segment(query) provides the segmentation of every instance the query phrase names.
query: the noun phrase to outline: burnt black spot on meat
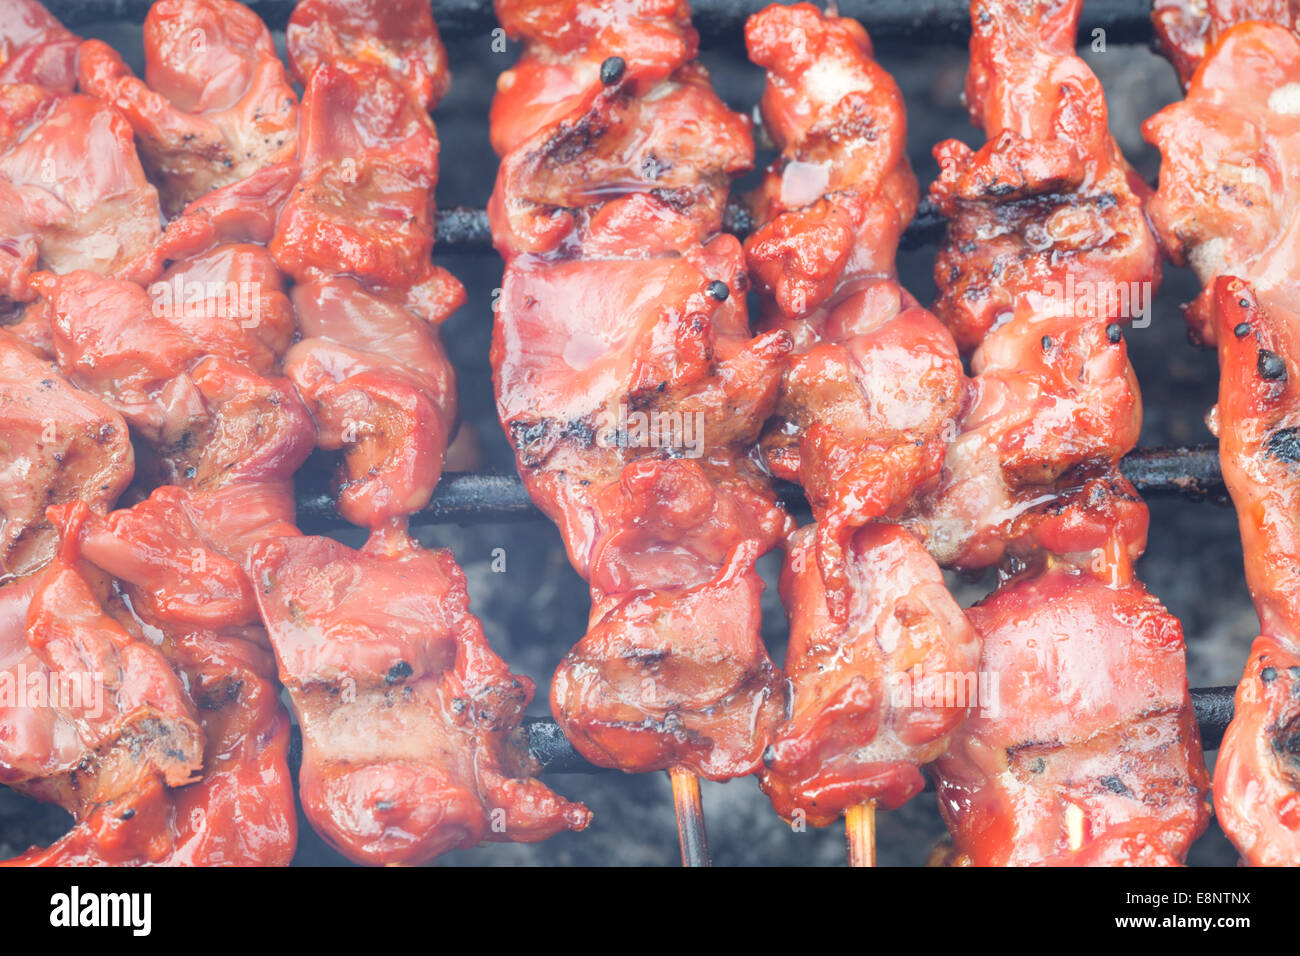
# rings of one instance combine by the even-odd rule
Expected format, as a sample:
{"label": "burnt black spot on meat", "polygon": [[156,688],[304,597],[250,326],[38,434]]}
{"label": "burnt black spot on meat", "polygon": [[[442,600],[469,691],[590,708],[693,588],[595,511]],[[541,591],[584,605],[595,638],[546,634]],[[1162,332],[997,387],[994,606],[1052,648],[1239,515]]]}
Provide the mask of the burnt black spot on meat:
{"label": "burnt black spot on meat", "polygon": [[686,188],[671,189],[665,188],[656,188],[650,191],[650,195],[662,202],[676,212],[688,212],[695,203],[695,196],[691,190]]}
{"label": "burnt black spot on meat", "polygon": [[602,84],[609,86],[613,85],[621,80],[626,70],[626,61],[620,56],[611,56],[602,63],[600,70],[600,77]]}
{"label": "burnt black spot on meat", "polygon": [[1098,778],[1101,785],[1111,792],[1121,795],[1128,796],[1132,796],[1132,791],[1117,777],[1112,775],[1108,775]]}
{"label": "burnt black spot on meat", "polygon": [[599,112],[593,110],[587,112],[572,125],[561,125],[540,149],[529,156],[530,161],[561,165],[571,163],[581,158],[608,129]]}
{"label": "burnt black spot on meat", "polygon": [[671,165],[661,161],[653,152],[649,152],[642,158],[640,169],[643,177],[651,181],[656,181],[662,177],[664,173],[671,169]]}
{"label": "burnt black spot on meat", "polygon": [[411,664],[405,661],[399,661],[391,667],[385,676],[385,682],[390,685],[397,683],[405,679],[413,674],[413,668]]}
{"label": "burnt black spot on meat", "polygon": [[1269,350],[1261,349],[1257,361],[1257,369],[1260,376],[1267,380],[1285,380],[1287,373],[1286,364],[1282,358]]}
{"label": "burnt black spot on meat", "polygon": [[1300,764],[1300,716],[1295,716],[1287,724],[1278,729],[1272,737],[1272,750],[1292,763]]}
{"label": "burnt black spot on meat", "polygon": [[510,422],[511,439],[516,450],[520,450],[543,439],[549,431],[549,423],[545,421],[528,422],[520,421]]}
{"label": "burnt black spot on meat", "polygon": [[562,427],[561,434],[564,439],[574,441],[586,446],[594,443],[596,435],[596,428],[588,419],[576,419],[568,422]]}
{"label": "burnt black spot on meat", "polygon": [[661,649],[636,648],[631,650],[625,655],[626,659],[634,661],[641,665],[654,665],[660,663],[669,657],[669,651]]}
{"label": "burnt black spot on meat", "polygon": [[1267,438],[1265,456],[1289,464],[1300,462],[1300,428],[1292,427],[1274,430]]}
{"label": "burnt black spot on meat", "polygon": [[1238,338],[1243,338],[1250,334],[1251,330],[1251,326],[1246,322],[1242,322],[1235,326],[1233,331],[1235,336]]}

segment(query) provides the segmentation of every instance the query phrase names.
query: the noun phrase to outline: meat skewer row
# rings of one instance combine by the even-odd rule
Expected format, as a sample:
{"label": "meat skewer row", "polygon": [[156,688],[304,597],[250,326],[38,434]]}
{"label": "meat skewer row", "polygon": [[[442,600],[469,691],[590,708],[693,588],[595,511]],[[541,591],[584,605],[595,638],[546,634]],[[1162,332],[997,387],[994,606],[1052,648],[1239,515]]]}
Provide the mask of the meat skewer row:
{"label": "meat skewer row", "polygon": [[[287,762],[289,720],[281,705],[247,570],[249,550],[259,538],[294,533],[292,474],[311,448],[312,422],[289,382],[275,374],[294,327],[278,270],[263,246],[297,169],[267,165],[192,204],[159,235],[138,228],[148,208],[158,229],[157,194],[139,169],[128,126],[114,106],[85,95],[52,101],[54,110],[76,108],[54,123],[49,112],[32,113],[16,151],[45,148],[44,182],[65,194],[85,179],[84,160],[67,130],[111,130],[118,161],[97,165],[118,177],[93,183],[88,195],[112,200],[105,208],[73,203],[61,224],[69,248],[110,249],[115,256],[76,260],[41,242],[25,285],[34,297],[15,330],[29,349],[45,353],[69,382],[113,408],[140,442],[136,481],[148,498],[105,516],[96,488],[47,512],[61,539],[57,558],[34,582],[24,628],[11,616],[10,648],[29,646],[59,680],[88,675],[104,682],[123,721],[95,731],[73,702],[53,707],[45,720],[82,728],[75,738],[97,765],[94,787],[79,785],[76,805],[47,792],[75,814],[76,826],[58,842],[12,861],[19,864],[288,864],[296,844],[296,819]],[[202,87],[245,50],[226,34],[216,34],[190,80]],[[212,6],[167,4],[176,17],[170,27],[150,32],[148,59],[176,46],[176,35]],[[258,84],[286,91],[282,70],[265,72]],[[103,51],[92,43],[76,59],[88,71]],[[168,762],[135,761],[128,755],[154,747]],[[145,679],[156,691],[143,705],[133,697]],[[46,752],[39,738],[22,737],[33,756]],[[165,189],[184,174],[155,170]],[[58,781],[61,760],[46,765],[49,781]],[[152,654],[163,667],[139,671]],[[155,93],[152,107],[172,109]],[[38,142],[53,121],[48,145]]]}
{"label": "meat skewer row", "polygon": [[972,715],[935,765],[941,809],[952,833],[954,861],[978,864],[1179,864],[1208,821],[1208,782],[1187,685],[1181,627],[1132,573],[1146,542],[1147,510],[1116,466],[1137,441],[1141,404],[1121,332],[1137,298],[1159,280],[1157,250],[1140,205],[1144,189],[1109,135],[1103,89],[1074,51],[1080,0],[974,0],[967,104],[988,140],[978,151],[952,140],[935,148],[942,169],[930,195],[950,221],[947,241],[936,264],[937,312],[971,356],[972,377],[954,439],[936,482],[913,501],[907,520],[940,563],[962,569],[1002,564],[998,590],[967,613],[984,643],[980,671],[997,675],[1001,689],[997,711]]}
{"label": "meat skewer row", "polygon": [[[729,181],[754,163],[749,123],[720,103],[695,55],[698,41],[685,2],[611,6],[587,1],[500,0],[496,11],[506,31],[526,44],[519,62],[500,77],[491,115],[492,142],[502,161],[489,209],[495,245],[507,263],[491,351],[498,411],[532,500],[560,527],[571,563],[591,586],[592,610],[587,633],[560,665],[552,685],[551,710],[573,744],[589,761],[631,772],[660,770],[724,780],[753,773],[785,708],[785,684],[761,643],[758,559],[785,535],[789,522],[754,451],[760,428],[774,408],[788,333],[751,336],[746,313],[744,256],[738,240],[720,232]],[[676,792],[689,798],[696,788],[679,778]]]}
{"label": "meat skewer row", "polygon": [[[39,404],[26,413],[47,415],[42,433],[25,435],[22,455],[50,456],[58,467],[22,473],[26,501],[69,502],[51,510],[52,525],[26,521],[25,545],[26,575],[5,590],[12,607],[5,635],[10,654],[35,653],[49,682],[91,678],[122,722],[94,720],[85,700],[12,710],[5,716],[10,728],[48,727],[54,736],[6,735],[18,752],[16,762],[40,760],[42,771],[23,788],[67,807],[79,822],[54,846],[20,857],[19,863],[247,862],[288,863],[296,837],[287,767],[288,725],[246,619],[219,621],[222,612],[240,613],[215,594],[206,615],[172,614],[193,595],[171,571],[137,559],[136,568],[155,574],[156,593],[133,592],[129,574],[105,575],[114,559],[87,557],[80,531],[97,522],[131,477],[131,456],[120,451],[129,421],[151,445],[139,478],[185,471],[193,481],[181,497],[211,511],[235,501],[244,482],[270,466],[245,427],[260,415],[256,390],[276,387],[227,357],[259,340],[232,315],[196,342],[195,314],[159,309],[141,286],[80,270],[63,275],[37,271],[29,276],[30,292],[39,296],[15,328],[23,348],[56,359],[58,371],[29,370]],[[155,249],[140,249],[142,235],[128,211],[151,207],[156,230],[157,196],[140,171],[125,122],[89,97],[44,100],[58,112],[59,146],[47,143],[45,178],[56,193],[86,178],[69,129],[111,130],[118,179],[91,183],[91,194],[121,197],[104,209],[72,205],[63,226],[72,249],[88,234],[110,240],[86,246],[136,256],[119,271],[144,270]],[[48,433],[75,437],[84,427],[50,399],[65,376],[85,389],[80,402],[99,392],[115,413],[90,435],[101,447],[95,451],[62,438],[51,448]],[[183,264],[179,271],[205,278],[215,270],[255,267],[253,254],[235,246]],[[169,531],[183,521],[178,500],[151,499],[139,508]],[[171,447],[167,435],[189,434],[196,440],[211,425],[225,437],[202,452]],[[51,113],[30,114],[20,149],[39,149]],[[61,767],[78,767],[77,747],[94,776],[60,792]],[[195,213],[194,243],[220,218],[207,209]],[[114,332],[138,319],[153,328],[116,342]],[[63,539],[58,557],[47,568],[48,540],[56,526]],[[107,338],[86,323],[92,308],[104,309]],[[239,832],[244,818],[264,820],[254,839]],[[275,338],[274,303],[268,299],[264,335]],[[58,255],[41,255],[39,265],[76,265]],[[152,750],[166,761],[136,761],[129,755]],[[134,342],[145,342],[143,362],[129,358]],[[7,95],[41,93],[33,87],[5,87]],[[79,475],[99,479],[66,494]],[[122,260],[85,262],[106,271]],[[276,434],[273,421],[258,421],[256,425]],[[292,488],[280,496],[292,512]],[[7,753],[3,762],[12,774],[16,760]],[[232,395],[248,387],[242,406]],[[151,685],[151,698],[132,696]],[[188,548],[176,564],[194,559]]]}
{"label": "meat skewer row", "polygon": [[[422,860],[451,846],[476,843],[491,825],[496,838],[538,839],[561,827],[586,825],[586,809],[558,801],[530,776],[529,758],[514,737],[530,689],[491,654],[465,604],[463,577],[447,554],[420,554],[399,527],[375,535],[373,556],[324,553],[294,529],[291,475],[313,445],[318,431],[290,382],[275,378],[290,343],[296,318],[273,258],[259,243],[272,242],[275,254],[298,263],[314,250],[291,233],[307,216],[276,225],[300,171],[291,163],[265,167],[196,203],[170,223],[161,241],[132,258],[112,280],[87,272],[39,273],[32,279],[42,295],[20,327],[35,344],[45,344],[77,384],[106,396],[146,441],[148,476],[174,484],[100,528],[93,520],[65,520],[65,548],[113,575],[123,595],[121,614],[111,594],[100,599],[131,634],[144,627],[172,635],[163,646],[195,691],[216,677],[187,669],[183,629],[200,625],[224,648],[243,638],[266,644],[262,619],[291,651],[315,640],[299,626],[312,615],[336,639],[322,657],[298,654],[299,673],[320,673],[346,685],[342,723],[328,724],[339,708],[329,698],[312,715],[309,757],[318,758],[318,738],[334,764],[308,763],[303,789],[324,796],[323,830],[340,810],[358,826],[335,839],[365,861]],[[436,482],[447,426],[427,428],[437,398],[453,386],[437,341],[406,308],[366,299],[357,289],[325,289],[305,309],[321,336],[301,344],[309,359],[328,351],[330,324],[370,335],[371,345],[434,369],[430,379],[378,369],[352,377],[338,390],[299,378],[317,413],[329,399],[345,406],[355,392],[392,398],[414,449],[414,466],[398,444],[394,471],[358,491],[352,513],[394,515]],[[386,592],[406,576],[419,581],[422,603],[410,602],[411,619],[374,620],[372,605],[320,603],[319,579],[280,558],[289,553],[317,569],[362,577],[356,596]],[[398,694],[406,700],[404,733],[377,736],[408,747],[401,755],[369,753],[349,739],[348,716],[365,719]],[[107,95],[131,99],[140,111],[129,115],[145,137],[156,123],[175,125],[177,107],[126,74],[107,87]],[[275,775],[277,801],[289,809],[286,828],[265,812],[275,846],[244,850],[243,862],[288,862],[294,843],[292,804],[286,773]],[[94,861],[102,836],[90,821],[33,862]],[[230,682],[248,691],[230,698],[255,716],[257,687],[272,688],[268,653]],[[430,136],[412,139],[415,170],[428,169],[437,146],[426,116],[407,109],[404,92],[389,97],[390,111],[416,116]],[[282,768],[288,725],[271,690],[268,713],[281,729],[249,729],[246,740],[280,742],[267,750]],[[210,713],[209,744],[240,758],[239,726]],[[443,307],[433,266],[408,270],[425,284],[411,302],[432,311]],[[210,14],[211,3],[167,4],[172,31]],[[290,623],[258,602],[277,584],[273,597],[303,605]],[[164,184],[191,181],[195,167],[178,158],[171,179],[160,163]],[[115,62],[109,50],[93,47],[80,59],[83,68]],[[230,58],[209,44],[199,65],[220,71]],[[238,796],[213,765],[201,785]],[[259,83],[284,88],[283,72],[259,67]],[[170,862],[195,861],[173,832]],[[355,358],[326,355],[327,367],[355,371]],[[241,862],[237,852],[203,850],[212,861]],[[428,198],[432,176],[407,197],[417,205]],[[423,401],[424,419],[402,421],[399,414]],[[156,813],[133,816],[137,830],[158,822]],[[199,585],[194,571],[225,582],[226,588]],[[265,789],[254,775],[245,789],[250,797]],[[207,813],[215,825],[229,817],[214,806]],[[384,458],[383,434],[367,453]],[[378,693],[364,680],[379,666]],[[264,102],[254,83],[241,96]],[[231,46],[251,40],[217,32]],[[152,35],[170,50],[167,29]],[[151,843],[145,857],[157,863],[159,849]],[[192,82],[209,89],[201,72]],[[211,648],[196,659],[213,661]]]}
{"label": "meat skewer row", "polygon": [[560,799],[538,780],[519,725],[534,688],[494,655],[468,606],[465,577],[448,551],[424,551],[407,533],[407,518],[429,502],[456,424],[455,381],[436,327],[465,300],[461,284],[430,261],[438,143],[428,111],[448,85],[446,58],[427,2],[349,4],[332,0],[305,0],[295,8],[286,33],[290,62],[304,89],[299,155],[303,173],[279,218],[269,249],[296,284],[291,295],[301,339],[286,354],[284,369],[313,412],[318,446],[343,451],[337,488],[339,513],[372,533],[360,552],[325,538],[299,537],[264,543],[251,557],[259,604],[303,732],[302,803],[316,830],[348,857],[365,863],[421,863],[445,851],[489,840],[537,841],[564,829],[583,830],[591,817],[585,806]]}
{"label": "meat skewer row", "polygon": [[1187,84],[1187,97],[1148,120],[1143,133],[1162,153],[1159,189],[1149,206],[1152,222],[1175,262],[1192,265],[1204,287],[1186,314],[1195,337],[1217,346],[1221,372],[1218,402],[1207,421],[1219,437],[1223,476],[1239,515],[1247,581],[1261,624],[1238,688],[1235,712],[1215,766],[1214,799],[1217,818],[1246,862],[1255,865],[1300,865],[1300,530],[1300,441],[1300,403],[1295,384],[1300,373],[1300,272],[1297,268],[1295,209],[1300,193],[1300,39],[1295,32],[1295,8],[1288,3],[1210,3],[1204,13],[1210,24],[1202,42],[1157,16],[1157,26]]}
{"label": "meat skewer row", "polygon": [[[802,5],[771,7],[748,20],[746,38],[751,58],[769,72],[762,104],[764,123],[783,153],[751,200],[757,228],[745,244],[750,271],[765,299],[763,328],[788,333],[794,342],[774,420],[766,428],[762,448],[774,474],[802,484],[817,522],[791,538],[781,584],[792,630],[785,671],[793,687],[792,711],[765,754],[761,785],[780,815],[820,825],[845,817],[851,864],[871,861],[875,805],[893,809],[922,790],[921,765],[939,757],[968,711],[965,699],[926,706],[928,685],[957,684],[978,667],[979,647],[974,631],[944,585],[939,567],[909,532],[889,522],[942,466],[947,434],[960,409],[966,379],[951,333],[897,284],[894,260],[898,239],[917,207],[917,185],[905,153],[906,122],[901,94],[892,79],[873,61],[870,40],[858,24]],[[917,694],[898,693],[916,683]]]}

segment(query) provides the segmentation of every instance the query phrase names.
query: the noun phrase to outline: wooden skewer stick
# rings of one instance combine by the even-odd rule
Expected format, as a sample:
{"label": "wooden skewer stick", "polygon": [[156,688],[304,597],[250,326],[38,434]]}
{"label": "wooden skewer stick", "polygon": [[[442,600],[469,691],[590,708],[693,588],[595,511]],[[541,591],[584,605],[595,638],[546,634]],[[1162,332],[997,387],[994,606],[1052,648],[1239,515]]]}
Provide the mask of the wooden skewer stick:
{"label": "wooden skewer stick", "polygon": [[682,768],[674,768],[669,771],[671,781],[681,849],[683,867],[711,867],[708,850],[706,828],[703,814],[699,780],[697,776]]}
{"label": "wooden skewer stick", "polygon": [[1078,851],[1082,847],[1084,840],[1084,824],[1085,820],[1083,810],[1077,804],[1067,803],[1065,810],[1065,818],[1067,831],[1068,847],[1071,852]]}
{"label": "wooden skewer stick", "polygon": [[875,801],[868,801],[850,808],[845,812],[845,819],[848,862],[849,867],[875,867],[876,861],[875,820]]}

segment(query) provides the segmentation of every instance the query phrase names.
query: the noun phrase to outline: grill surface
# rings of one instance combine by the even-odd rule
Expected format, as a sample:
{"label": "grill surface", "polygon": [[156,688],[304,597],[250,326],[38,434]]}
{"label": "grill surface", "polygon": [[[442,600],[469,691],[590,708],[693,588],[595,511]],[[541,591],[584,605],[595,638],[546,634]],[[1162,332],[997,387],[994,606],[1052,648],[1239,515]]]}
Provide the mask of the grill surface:
{"label": "grill surface", "polygon": [[[463,415],[481,450],[483,475],[446,477],[419,536],[426,545],[451,546],[467,572],[473,604],[494,646],[513,668],[531,675],[542,689],[531,713],[547,715],[546,690],[557,662],[586,627],[587,588],[568,565],[558,534],[547,521],[520,521],[534,514],[514,476],[513,457],[495,418],[488,358],[492,294],[500,282],[502,265],[488,249],[482,210],[491,191],[495,161],[488,144],[486,118],[497,74],[516,59],[517,47],[493,53],[491,4],[477,0],[434,0],[434,11],[449,48],[453,89],[435,113],[443,145],[439,203],[441,215],[439,261],[466,283],[470,302],[444,326],[449,353],[457,367]],[[1235,684],[1257,622],[1245,590],[1235,517],[1230,510],[1177,495],[1151,499],[1151,544],[1139,572],[1183,624],[1188,636],[1189,678],[1194,687]],[[964,0],[842,0],[839,12],[861,19],[873,35],[881,62],[899,81],[909,106],[911,158],[923,187],[937,172],[929,147],[948,136],[978,142],[959,99],[966,66],[967,9]],[[585,801],[597,815],[590,829],[534,845],[495,844],[447,855],[441,862],[462,865],[575,864],[676,864],[679,852],[668,777],[607,774],[556,776],[551,783],[567,796]],[[1218,372],[1214,355],[1188,348],[1177,304],[1195,296],[1195,282],[1183,271],[1168,268],[1150,327],[1126,333],[1147,406],[1143,446],[1194,447],[1211,439],[1201,417],[1214,401]],[[1149,0],[1087,0],[1080,35],[1086,42],[1104,28],[1105,51],[1081,49],[1107,90],[1114,133],[1142,174],[1154,179],[1158,158],[1139,138],[1141,120],[1181,95],[1171,68],[1142,45],[1150,39]],[[844,861],[841,828],[792,833],[775,815],[752,779],[703,786],[712,855],[716,864],[841,865]],[[757,0],[694,0],[695,19],[718,90],[732,107],[748,113],[762,90],[762,74],[744,59],[740,32],[745,15],[765,5]],[[142,65],[139,25],[150,5],[145,0],[52,0],[46,5],[71,28],[113,44],[138,70]],[[932,797],[923,794],[899,811],[878,816],[880,865],[921,864],[944,830]],[[55,838],[68,826],[63,811],[26,801],[0,787],[0,858]],[[1147,459],[1148,497],[1178,474],[1196,474],[1190,491],[1211,501],[1222,498],[1213,454],[1203,449],[1185,460]],[[938,229],[922,215],[899,259],[903,282],[921,301],[933,301],[932,266]],[[323,470],[302,479],[302,524],[359,545],[363,533],[340,525],[323,493]],[[776,557],[765,558],[765,638],[778,661],[784,652],[784,617],[775,593]],[[1214,824],[1189,857],[1193,864],[1232,865],[1236,856]],[[298,864],[343,862],[302,823]],[[986,595],[992,581],[949,576],[955,595],[966,605]],[[250,3],[275,30],[283,27],[292,1]],[[540,723],[533,728],[539,746],[549,731]],[[553,762],[550,771],[576,769]]]}

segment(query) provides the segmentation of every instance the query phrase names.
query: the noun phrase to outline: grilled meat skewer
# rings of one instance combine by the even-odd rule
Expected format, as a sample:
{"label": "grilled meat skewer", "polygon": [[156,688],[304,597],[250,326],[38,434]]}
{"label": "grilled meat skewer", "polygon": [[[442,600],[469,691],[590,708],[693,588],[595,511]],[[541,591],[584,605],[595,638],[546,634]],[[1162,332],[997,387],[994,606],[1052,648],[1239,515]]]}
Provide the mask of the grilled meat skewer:
{"label": "grilled meat skewer", "polygon": [[1004,558],[999,589],[969,614],[984,644],[980,670],[998,675],[1009,705],[971,718],[935,766],[941,810],[953,834],[955,860],[985,864],[1179,863],[1208,822],[1208,782],[1187,686],[1181,626],[1134,577],[1133,564],[1145,547],[1148,518],[1141,500],[1118,472],[1118,460],[1135,445],[1141,418],[1140,400],[1121,331],[1158,280],[1157,249],[1141,209],[1143,187],[1111,139],[1102,87],[1073,50],[1080,0],[974,0],[967,103],[988,141],[977,151],[953,140],[935,148],[942,168],[931,195],[950,221],[947,242],[936,265],[937,312],[972,355],[973,386],[936,488],[921,497],[914,522],[941,563],[974,568]]}
{"label": "grilled meat skewer", "polygon": [[764,328],[789,334],[793,342],[774,419],[765,430],[761,447],[775,475],[802,483],[817,521],[789,541],[781,591],[792,626],[784,672],[794,688],[791,714],[765,755],[761,783],[780,815],[824,826],[867,800],[894,809],[923,788],[919,766],[940,755],[967,712],[967,701],[925,706],[926,693],[974,674],[980,652],[973,629],[945,587],[938,567],[917,540],[889,520],[940,470],[948,433],[964,396],[965,377],[951,333],[896,283],[894,256],[899,236],[916,209],[917,187],[905,154],[906,122],[898,86],[872,59],[870,39],[856,23],[802,5],[769,8],[749,20],[746,33],[751,58],[769,71],[762,115],[783,154],[752,199],[757,227],[745,244],[750,270],[765,297]]}

